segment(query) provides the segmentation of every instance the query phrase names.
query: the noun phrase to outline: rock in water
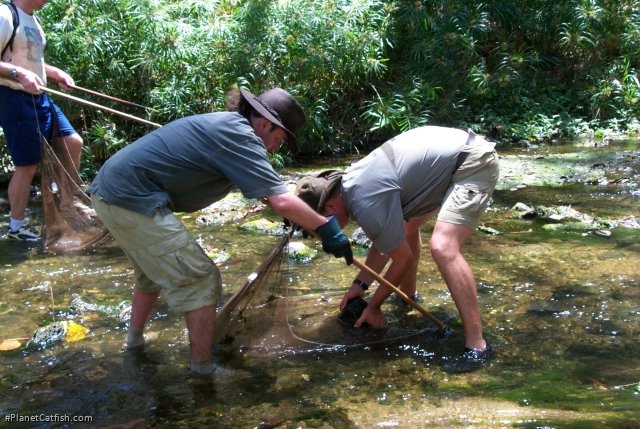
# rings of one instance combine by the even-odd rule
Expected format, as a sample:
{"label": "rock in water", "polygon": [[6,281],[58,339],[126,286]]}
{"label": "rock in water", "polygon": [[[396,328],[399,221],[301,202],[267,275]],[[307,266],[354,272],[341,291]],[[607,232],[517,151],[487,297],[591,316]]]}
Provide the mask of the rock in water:
{"label": "rock in water", "polygon": [[46,326],[36,329],[26,346],[27,348],[32,347],[41,347],[43,348],[58,342],[67,334],[67,321],[61,321],[59,322],[54,322]]}
{"label": "rock in water", "polygon": [[352,327],[360,317],[367,306],[368,302],[360,297],[350,300],[345,308],[338,317],[338,320]]}
{"label": "rock in water", "polygon": [[88,329],[72,321],[58,321],[43,327],[36,329],[26,346],[26,348],[44,348],[54,344],[64,339],[68,342],[74,342],[85,338]]}

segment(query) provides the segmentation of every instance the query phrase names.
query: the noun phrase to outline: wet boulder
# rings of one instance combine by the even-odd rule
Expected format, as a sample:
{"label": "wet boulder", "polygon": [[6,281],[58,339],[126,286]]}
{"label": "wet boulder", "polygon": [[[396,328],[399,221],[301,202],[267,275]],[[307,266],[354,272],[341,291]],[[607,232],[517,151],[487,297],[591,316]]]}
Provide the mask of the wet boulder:
{"label": "wet boulder", "polygon": [[295,241],[297,242],[291,242],[288,244],[287,251],[290,259],[296,262],[305,264],[310,262],[318,255],[318,251],[308,246],[301,242]]}

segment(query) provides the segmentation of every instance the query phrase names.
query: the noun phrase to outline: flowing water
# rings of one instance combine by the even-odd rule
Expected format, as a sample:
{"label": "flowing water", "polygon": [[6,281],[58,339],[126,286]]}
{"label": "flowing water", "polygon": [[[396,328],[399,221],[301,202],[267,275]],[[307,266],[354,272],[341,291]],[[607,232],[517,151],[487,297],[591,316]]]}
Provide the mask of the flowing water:
{"label": "flowing water", "polygon": [[[194,383],[188,377],[188,343],[183,319],[161,304],[149,325],[151,340],[142,354],[121,353],[127,318],[119,313],[127,307],[133,283],[130,267],[118,246],[106,246],[89,254],[63,255],[43,254],[37,246],[0,239],[0,327],[0,340],[19,339],[21,348],[0,352],[0,427],[235,428],[453,428],[640,428],[640,306],[640,153],[638,141],[617,141],[604,146],[570,144],[552,147],[499,149],[503,160],[501,178],[491,206],[465,253],[477,278],[486,337],[497,353],[489,368],[465,375],[451,375],[440,370],[441,361],[460,352],[463,341],[455,307],[428,253],[428,235],[434,223],[426,223],[418,289],[425,299],[422,306],[449,324],[453,332],[443,338],[429,333],[358,346],[262,356],[245,353],[217,353],[214,384]],[[227,297],[237,289],[277,243],[277,238],[239,231],[236,223],[215,226],[198,223],[194,214],[183,219],[211,250],[225,250],[230,259],[219,263]],[[335,297],[335,306],[357,270],[322,252],[311,264],[290,263],[286,278],[300,295]],[[64,339],[43,348],[24,348],[35,329],[69,319],[89,330],[81,337]],[[388,314],[420,315],[401,305],[390,303],[384,305]],[[512,209],[518,202],[535,209],[524,218]],[[581,216],[578,222],[561,219],[558,214]],[[36,201],[30,214],[37,223],[39,214]],[[356,248],[356,257],[364,259],[365,251]],[[308,238],[306,245],[317,246],[318,242]],[[551,216],[540,207],[557,210]],[[89,304],[79,308],[76,300]]]}

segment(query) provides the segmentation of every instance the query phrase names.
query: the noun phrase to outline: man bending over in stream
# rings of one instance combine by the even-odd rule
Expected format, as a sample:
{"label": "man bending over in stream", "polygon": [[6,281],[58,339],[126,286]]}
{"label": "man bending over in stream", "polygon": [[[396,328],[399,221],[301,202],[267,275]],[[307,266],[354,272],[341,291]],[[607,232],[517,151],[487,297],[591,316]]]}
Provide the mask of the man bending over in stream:
{"label": "man bending over in stream", "polygon": [[[407,131],[390,140],[342,173],[335,171],[325,172],[316,177],[305,176],[298,182],[296,193],[315,210],[324,216],[335,215],[343,228],[352,217],[364,231],[373,244],[364,263],[379,274],[391,258],[391,263],[384,276],[391,283],[398,286],[408,296],[418,301],[416,291],[417,269],[421,251],[420,228],[428,218],[438,213],[430,243],[431,254],[439,269],[461,316],[465,338],[465,349],[458,358],[444,364],[444,370],[451,372],[467,372],[481,368],[490,358],[491,348],[484,339],[474,276],[469,265],[462,254],[462,247],[471,237],[489,201],[497,182],[499,173],[498,157],[493,145],[471,132],[450,128],[428,126]],[[367,323],[375,328],[384,328],[386,324],[380,307],[391,292],[387,286],[379,285],[354,327]],[[361,270],[339,306],[344,309],[350,300],[363,296],[374,277]]]}
{"label": "man bending over in stream", "polygon": [[351,263],[352,257],[350,242],[341,230],[335,217],[327,218],[318,214],[289,191],[269,162],[268,152],[276,152],[284,142],[296,154],[299,150],[295,134],[306,122],[305,114],[296,100],[286,91],[275,87],[257,97],[243,89],[235,93],[229,111],[195,115],[176,120],[145,136],[116,153],[104,164],[88,189],[96,212],[124,251],[134,268],[136,283],[133,296],[132,313],[125,348],[134,349],[144,345],[143,328],[162,291],[171,309],[185,313],[191,352],[191,372],[193,376],[210,376],[214,370],[211,358],[215,311],[222,284],[219,270],[198,244],[195,239],[173,213],[200,210],[225,197],[235,185],[248,198],[266,198],[273,209],[292,222],[314,231],[321,238],[324,250]]}

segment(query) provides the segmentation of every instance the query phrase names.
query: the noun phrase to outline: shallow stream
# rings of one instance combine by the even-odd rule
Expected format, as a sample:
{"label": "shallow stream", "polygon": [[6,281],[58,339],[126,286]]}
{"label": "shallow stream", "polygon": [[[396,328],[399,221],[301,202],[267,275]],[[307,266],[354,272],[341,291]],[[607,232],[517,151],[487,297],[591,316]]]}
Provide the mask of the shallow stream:
{"label": "shallow stream", "polygon": [[[597,145],[592,143],[501,149],[501,179],[490,209],[465,253],[477,278],[486,339],[495,346],[496,356],[489,368],[466,375],[451,375],[440,370],[441,361],[460,352],[463,339],[455,307],[428,253],[428,238],[433,222],[424,226],[424,245],[418,288],[424,298],[423,307],[451,325],[452,333],[444,339],[430,333],[358,346],[261,357],[250,353],[216,354],[217,369],[213,385],[193,383],[188,376],[188,344],[183,318],[161,305],[148,328],[151,339],[143,355],[121,353],[127,323],[118,312],[130,298],[133,281],[129,265],[117,246],[106,246],[88,254],[46,254],[36,246],[0,239],[0,327],[0,340],[15,339],[24,344],[36,329],[60,320],[71,320],[89,329],[83,339],[57,342],[42,349],[18,349],[0,352],[0,427],[233,428],[638,428],[640,422],[640,141],[621,140]],[[219,225],[200,224],[197,212],[183,219],[210,250],[226,252],[230,259],[219,263],[227,297],[240,286],[277,243],[279,238],[240,231],[236,222]],[[336,304],[357,270],[321,252],[309,265],[290,262],[286,278],[298,295],[323,296]],[[418,317],[416,311],[390,302],[384,311]],[[96,305],[79,313],[73,305],[74,298]],[[527,217],[511,208],[519,203],[533,209]],[[38,201],[31,207],[31,218],[39,222]],[[319,247],[317,242],[307,238],[306,245]],[[357,257],[364,259],[364,250],[356,249]],[[71,422],[76,416],[92,422]],[[247,218],[269,215],[260,211]]]}

